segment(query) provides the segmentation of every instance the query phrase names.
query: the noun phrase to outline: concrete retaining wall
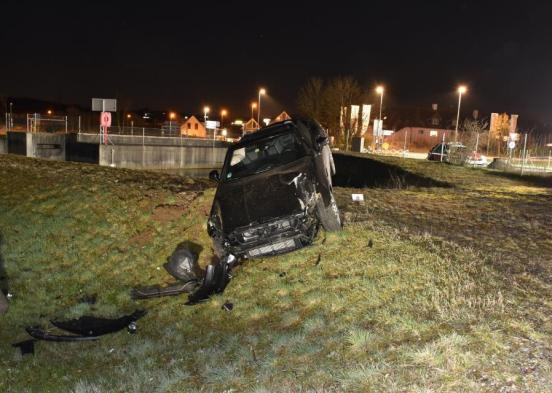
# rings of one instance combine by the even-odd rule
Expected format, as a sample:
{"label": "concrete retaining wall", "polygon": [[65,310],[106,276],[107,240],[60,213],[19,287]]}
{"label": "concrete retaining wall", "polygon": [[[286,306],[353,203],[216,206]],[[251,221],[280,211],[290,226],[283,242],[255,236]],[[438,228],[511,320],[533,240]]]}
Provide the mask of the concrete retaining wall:
{"label": "concrete retaining wall", "polygon": [[38,158],[61,161],[65,161],[66,157],[66,149],[65,145],[66,141],[66,134],[27,133],[26,136],[27,141],[26,144],[27,157],[31,157]]}
{"label": "concrete retaining wall", "polygon": [[157,169],[198,168],[220,168],[223,163],[227,148],[225,147],[203,147],[185,146],[181,147],[167,146],[147,146],[125,145],[100,145],[99,160],[100,165],[140,169],[138,168]]}
{"label": "concrete retaining wall", "polygon": [[0,135],[0,154],[7,154],[7,140],[6,136],[2,135],[1,137]]}
{"label": "concrete retaining wall", "polygon": [[66,139],[66,160],[74,162],[82,162],[98,164],[99,162],[99,145],[92,143],[82,143],[78,142],[78,138],[77,134],[67,134]]}
{"label": "concrete retaining wall", "polygon": [[[109,136],[109,144],[118,145],[127,145],[166,146],[209,147],[226,147],[230,145],[228,142],[218,141],[214,141],[205,139],[193,138],[161,137],[134,135],[118,135],[114,134]],[[78,142],[99,144],[100,139],[98,134],[81,134],[83,133],[77,135]]]}
{"label": "concrete retaining wall", "polygon": [[7,132],[7,150],[9,154],[14,154],[26,156],[27,152],[26,145],[26,133],[22,132]]}
{"label": "concrete retaining wall", "polygon": [[[9,132],[5,144],[9,153],[24,155],[31,157],[55,160],[63,160],[94,163],[107,166],[142,169],[199,169],[218,168],[222,166],[229,143],[191,138],[179,138],[128,136],[112,135],[108,145],[99,144],[99,136],[88,134],[60,134]],[[2,143],[0,139],[0,153],[2,153]]]}

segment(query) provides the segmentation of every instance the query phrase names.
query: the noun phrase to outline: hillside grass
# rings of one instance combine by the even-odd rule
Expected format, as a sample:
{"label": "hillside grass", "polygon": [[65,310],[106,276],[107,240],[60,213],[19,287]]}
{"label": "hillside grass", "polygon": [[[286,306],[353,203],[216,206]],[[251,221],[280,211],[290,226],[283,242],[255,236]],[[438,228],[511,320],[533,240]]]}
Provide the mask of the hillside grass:
{"label": "hillside grass", "polygon": [[[173,282],[161,266],[179,243],[189,241],[201,248],[201,265],[207,264],[213,256],[205,225],[214,191],[213,183],[175,176],[70,163],[57,163],[0,155],[0,253],[13,295],[8,313],[0,317],[0,391],[66,392],[189,391],[239,392],[360,391],[434,392],[551,391],[551,318],[552,195],[548,180],[502,176],[493,172],[411,160],[381,159],[416,173],[455,185],[450,188],[412,188],[403,183],[392,189],[335,189],[336,198],[344,218],[344,231],[333,233],[320,232],[314,245],[287,255],[245,262],[236,269],[226,291],[197,306],[185,306],[186,295],[135,302],[129,296],[131,287]],[[145,307],[149,314],[139,321],[137,335],[119,332],[88,343],[36,343],[35,355],[22,357],[10,344],[29,338],[23,328],[30,325],[50,326],[48,320],[85,315],[117,316]],[[365,203],[352,203],[350,193],[364,193]],[[98,302],[92,306],[82,299],[95,294]],[[224,302],[234,303],[232,311],[222,310]]]}

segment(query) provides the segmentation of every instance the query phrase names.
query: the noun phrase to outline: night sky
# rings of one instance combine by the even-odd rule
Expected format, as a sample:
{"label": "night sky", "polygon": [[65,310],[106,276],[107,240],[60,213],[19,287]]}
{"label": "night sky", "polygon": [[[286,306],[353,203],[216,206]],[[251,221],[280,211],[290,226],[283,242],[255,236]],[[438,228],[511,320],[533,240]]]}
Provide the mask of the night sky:
{"label": "night sky", "polygon": [[2,5],[0,24],[0,95],[38,98],[88,106],[90,97],[117,97],[123,107],[198,112],[207,103],[215,110],[223,106],[229,109],[232,116],[246,116],[260,86],[267,87],[272,110],[283,108],[293,111],[298,90],[309,76],[353,75],[367,90],[379,82],[386,85],[386,99],[395,104],[429,106],[433,101],[445,106],[456,104],[455,87],[462,82],[469,86],[464,105],[466,113],[477,107],[483,112],[495,111],[519,113],[521,118],[552,122],[552,7],[545,2],[525,2],[419,1],[400,2],[386,1],[340,2],[323,5],[321,1],[307,4],[298,2],[198,2],[194,6],[184,1],[176,3],[154,2],[111,3],[74,1],[70,3],[11,1]]}

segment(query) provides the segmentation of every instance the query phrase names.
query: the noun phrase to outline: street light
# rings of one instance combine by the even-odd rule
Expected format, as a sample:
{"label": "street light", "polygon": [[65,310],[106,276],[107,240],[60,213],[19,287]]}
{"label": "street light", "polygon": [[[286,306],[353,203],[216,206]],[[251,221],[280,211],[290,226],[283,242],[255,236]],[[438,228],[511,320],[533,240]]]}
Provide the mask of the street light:
{"label": "street light", "polygon": [[221,127],[223,126],[224,118],[227,114],[227,110],[223,109],[221,111]]}
{"label": "street light", "polygon": [[455,132],[455,142],[457,142],[458,138],[457,139],[458,134],[459,120],[461,104],[461,100],[463,93],[464,95],[467,91],[467,87],[463,85],[460,85],[457,90],[458,94],[459,94],[458,107],[456,123]]}
{"label": "street light", "polygon": [[376,87],[376,93],[380,95],[379,118],[378,116],[378,129],[376,133],[376,147],[379,147],[380,130],[379,128],[383,129],[382,120],[382,106],[384,91],[384,86],[380,85]]}
{"label": "street light", "polygon": [[172,122],[176,117],[176,113],[174,112],[170,112],[169,115],[169,135],[172,135]]}
{"label": "street light", "polygon": [[266,90],[263,88],[262,87],[259,91],[258,96],[258,109],[257,113],[258,117],[258,122],[260,128],[260,120],[261,102],[261,95],[265,95],[266,94]]}
{"label": "street light", "polygon": [[382,114],[382,103],[384,91],[384,87],[380,85],[376,87],[376,93],[380,95],[380,101],[379,114],[379,118],[377,119],[381,120]]}
{"label": "street light", "polygon": [[9,123],[10,129],[13,129],[13,102],[10,102],[10,125]]}
{"label": "street light", "polygon": [[50,110],[47,110],[47,114],[49,115],[52,115],[52,110],[48,109]]}
{"label": "street light", "polygon": [[[208,114],[210,110],[209,106],[204,106],[203,110],[204,114],[204,126],[207,133],[207,123]],[[215,136],[216,135],[213,135],[213,141]]]}
{"label": "street light", "polygon": [[254,111],[257,107],[257,105],[254,101],[252,104],[251,102],[251,117],[253,120],[254,116]]}

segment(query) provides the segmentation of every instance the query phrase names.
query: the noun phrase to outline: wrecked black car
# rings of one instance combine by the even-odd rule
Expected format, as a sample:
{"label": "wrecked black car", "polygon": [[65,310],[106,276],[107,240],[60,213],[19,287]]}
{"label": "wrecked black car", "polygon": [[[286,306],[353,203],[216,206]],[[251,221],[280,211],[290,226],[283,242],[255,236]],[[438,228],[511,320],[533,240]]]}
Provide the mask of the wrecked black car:
{"label": "wrecked black car", "polygon": [[327,134],[317,122],[302,118],[294,118],[270,125],[243,137],[239,142],[228,149],[221,173],[212,170],[210,178],[217,181],[218,185],[207,226],[208,232],[212,239],[215,251],[219,257],[232,255],[238,258],[256,258],[288,252],[311,244],[320,226],[329,231],[340,230],[341,224],[338,209],[332,193],[331,176],[336,174]]}

